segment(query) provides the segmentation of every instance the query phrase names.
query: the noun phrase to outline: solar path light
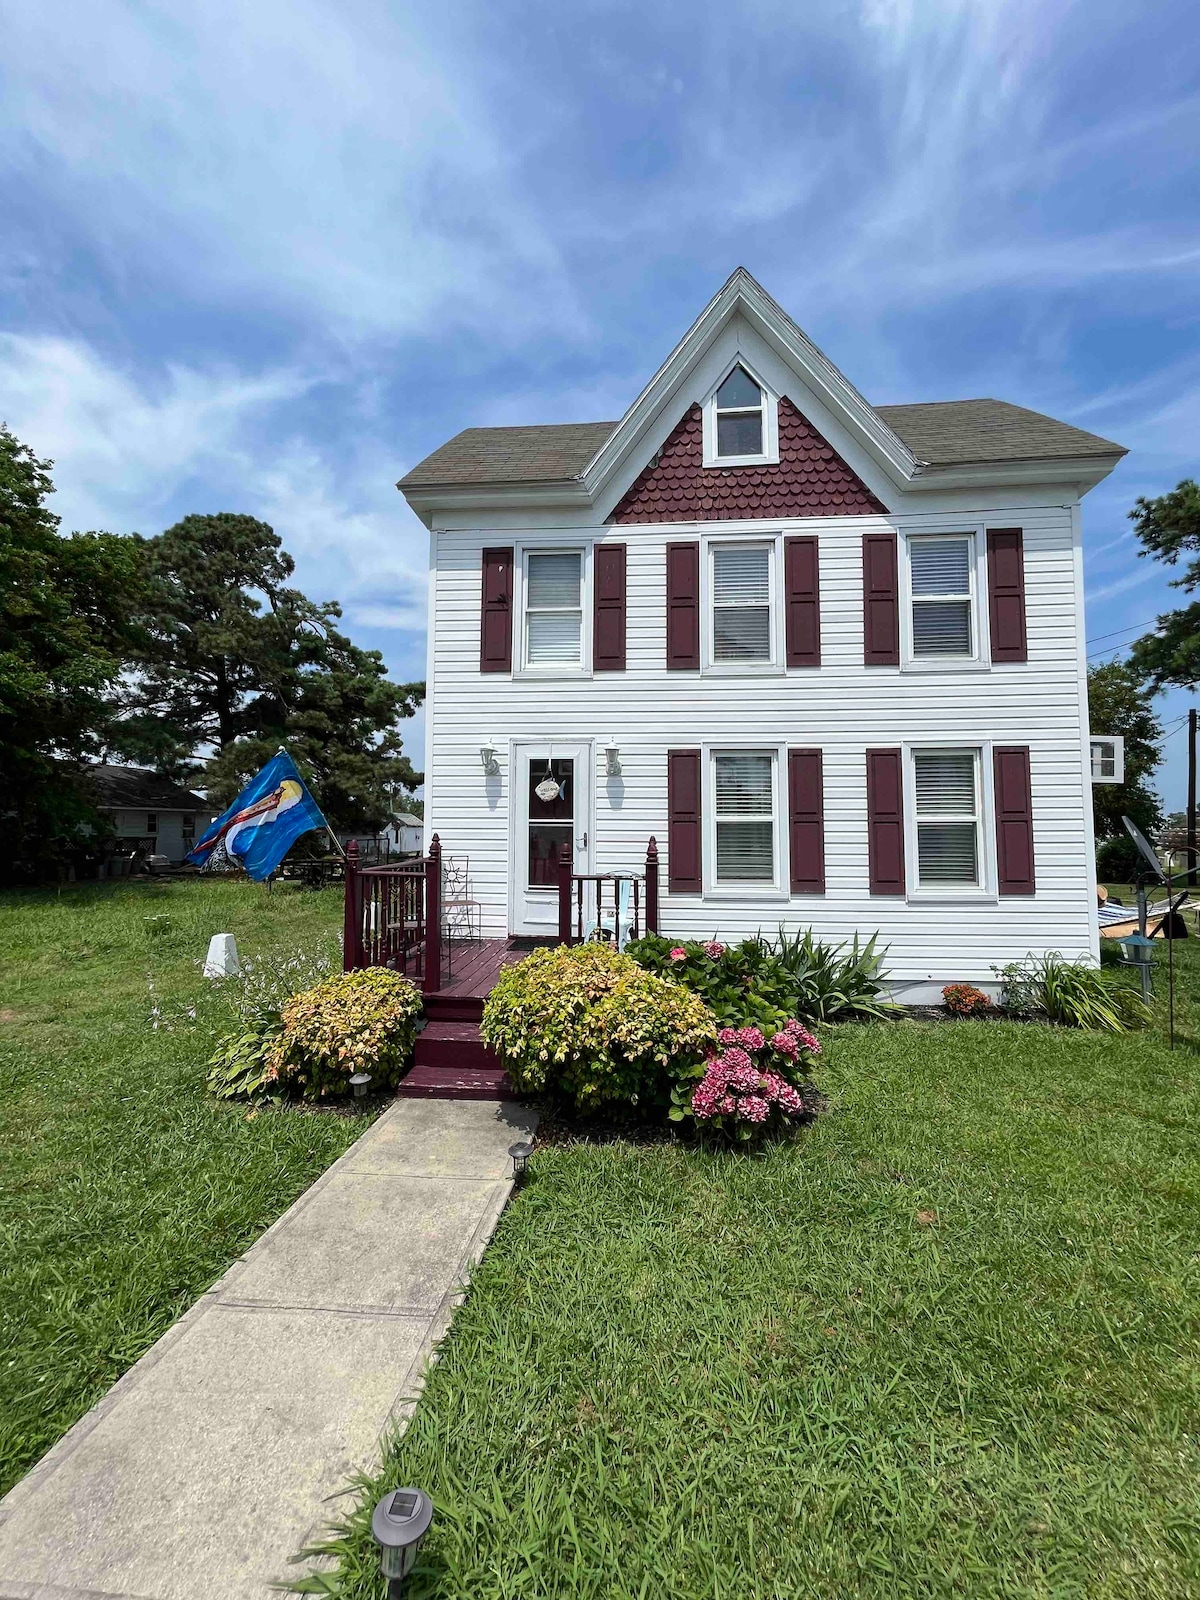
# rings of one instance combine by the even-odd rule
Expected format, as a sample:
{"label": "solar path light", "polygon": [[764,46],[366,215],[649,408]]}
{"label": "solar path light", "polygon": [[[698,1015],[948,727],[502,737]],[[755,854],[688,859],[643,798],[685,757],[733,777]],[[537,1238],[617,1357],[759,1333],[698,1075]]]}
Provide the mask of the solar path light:
{"label": "solar path light", "polygon": [[534,1146],[532,1142],[518,1142],[509,1147],[509,1153],[513,1162],[513,1173],[514,1181],[519,1182],[526,1174],[528,1159],[533,1152]]}
{"label": "solar path light", "polygon": [[372,1518],[372,1533],[380,1549],[381,1570],[388,1583],[388,1600],[399,1600],[404,1580],[415,1564],[419,1547],[429,1529],[433,1512],[432,1503],[428,1495],[418,1488],[403,1487],[389,1492],[375,1506]]}
{"label": "solar path light", "polygon": [[359,1072],[352,1075],[349,1079],[355,1098],[364,1098],[371,1082],[371,1074],[364,1072]]}

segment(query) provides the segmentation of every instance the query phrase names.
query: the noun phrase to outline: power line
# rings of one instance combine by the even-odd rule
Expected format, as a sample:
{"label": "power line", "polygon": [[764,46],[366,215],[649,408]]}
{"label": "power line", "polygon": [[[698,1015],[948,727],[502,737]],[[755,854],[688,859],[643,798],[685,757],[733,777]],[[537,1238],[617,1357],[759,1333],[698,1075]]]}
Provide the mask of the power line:
{"label": "power line", "polygon": [[1136,631],[1141,628],[1150,626],[1157,622],[1157,618],[1147,621],[1087,639],[1085,643],[1094,644],[1113,637],[1117,637],[1123,634]]}

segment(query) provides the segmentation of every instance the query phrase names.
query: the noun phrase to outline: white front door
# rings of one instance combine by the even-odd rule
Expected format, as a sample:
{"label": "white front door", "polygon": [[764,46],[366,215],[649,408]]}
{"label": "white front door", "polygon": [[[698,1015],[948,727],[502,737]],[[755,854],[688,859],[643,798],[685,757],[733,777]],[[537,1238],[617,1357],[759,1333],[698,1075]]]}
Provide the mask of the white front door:
{"label": "white front door", "polygon": [[514,934],[555,938],[558,928],[558,864],[563,844],[571,845],[574,872],[583,873],[590,871],[592,819],[591,747],[588,742],[516,742],[513,747],[511,808],[512,834],[510,845],[510,929]]}

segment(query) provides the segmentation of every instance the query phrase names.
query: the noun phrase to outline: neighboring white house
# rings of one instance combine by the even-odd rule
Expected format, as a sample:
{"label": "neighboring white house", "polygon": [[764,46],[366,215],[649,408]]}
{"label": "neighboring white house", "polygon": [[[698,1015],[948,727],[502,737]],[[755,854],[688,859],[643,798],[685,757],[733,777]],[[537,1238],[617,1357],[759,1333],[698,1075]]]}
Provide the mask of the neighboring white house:
{"label": "neighboring white house", "polygon": [[553,857],[569,840],[577,873],[640,869],[651,834],[662,852],[661,930],[671,936],[730,938],[810,926],[825,939],[880,933],[892,982],[903,999],[926,999],[949,980],[993,981],[992,965],[1044,950],[1097,958],[1079,499],[1120,461],[1120,445],[996,399],[871,407],[744,270],[737,270],[618,422],[467,429],[415,467],[399,485],[431,531],[425,819],[447,853],[466,861],[486,934],[554,935]]}
{"label": "neighboring white house", "polygon": [[140,847],[144,855],[165,856],[171,865],[179,865],[216,814],[205,799],[154,772],[130,766],[99,765],[90,769],[87,774],[99,810],[108,817],[122,849],[131,851]]}

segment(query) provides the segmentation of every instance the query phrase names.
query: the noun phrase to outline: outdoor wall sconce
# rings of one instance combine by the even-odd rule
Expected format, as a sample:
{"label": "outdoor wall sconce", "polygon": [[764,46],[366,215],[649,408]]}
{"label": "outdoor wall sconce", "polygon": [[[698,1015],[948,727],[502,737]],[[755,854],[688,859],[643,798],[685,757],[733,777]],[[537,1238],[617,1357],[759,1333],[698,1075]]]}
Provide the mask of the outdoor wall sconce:
{"label": "outdoor wall sconce", "polygon": [[620,751],[614,739],[610,737],[604,746],[605,766],[606,777],[613,777],[620,776],[622,772],[620,761]]}
{"label": "outdoor wall sconce", "polygon": [[364,1098],[371,1082],[371,1073],[359,1072],[352,1075],[349,1080],[355,1098]]}
{"label": "outdoor wall sconce", "polygon": [[513,1175],[514,1181],[519,1183],[526,1174],[528,1160],[534,1149],[534,1144],[530,1142],[520,1142],[512,1145],[509,1149],[513,1164]]}
{"label": "outdoor wall sconce", "polygon": [[375,1506],[372,1518],[372,1533],[379,1547],[382,1574],[388,1581],[388,1600],[399,1600],[404,1579],[415,1565],[418,1549],[430,1526],[433,1512],[432,1502],[424,1492],[417,1488],[406,1487],[390,1491]]}
{"label": "outdoor wall sconce", "polygon": [[500,774],[500,769],[497,758],[497,748],[491,739],[485,739],[480,749],[480,755],[484,776],[496,776]]}

